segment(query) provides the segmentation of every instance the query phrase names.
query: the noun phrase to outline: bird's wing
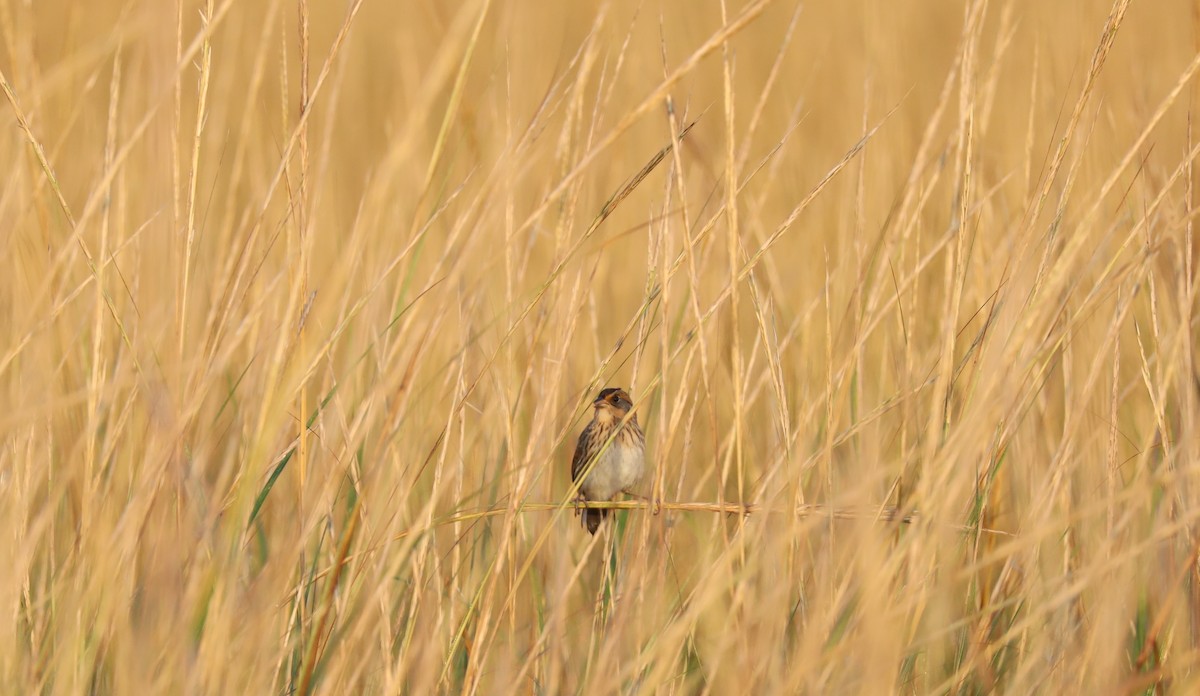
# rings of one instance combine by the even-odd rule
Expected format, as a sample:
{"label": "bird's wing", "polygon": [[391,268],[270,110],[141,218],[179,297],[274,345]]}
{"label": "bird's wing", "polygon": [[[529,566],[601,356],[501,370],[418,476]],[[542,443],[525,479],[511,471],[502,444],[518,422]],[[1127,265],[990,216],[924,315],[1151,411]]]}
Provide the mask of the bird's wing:
{"label": "bird's wing", "polygon": [[572,477],[572,482],[577,482],[588,462],[588,457],[589,445],[592,429],[592,425],[590,422],[581,433],[577,445],[573,458],[571,471]]}

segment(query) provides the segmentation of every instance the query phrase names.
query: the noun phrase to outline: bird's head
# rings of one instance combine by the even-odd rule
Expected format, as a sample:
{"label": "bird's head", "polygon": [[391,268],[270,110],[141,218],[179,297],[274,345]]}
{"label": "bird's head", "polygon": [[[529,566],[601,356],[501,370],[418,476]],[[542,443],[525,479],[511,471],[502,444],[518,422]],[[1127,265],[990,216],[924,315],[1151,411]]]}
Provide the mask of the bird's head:
{"label": "bird's head", "polygon": [[593,403],[595,410],[595,418],[602,422],[621,421],[632,407],[632,402],[627,392],[619,388],[608,388],[601,391]]}

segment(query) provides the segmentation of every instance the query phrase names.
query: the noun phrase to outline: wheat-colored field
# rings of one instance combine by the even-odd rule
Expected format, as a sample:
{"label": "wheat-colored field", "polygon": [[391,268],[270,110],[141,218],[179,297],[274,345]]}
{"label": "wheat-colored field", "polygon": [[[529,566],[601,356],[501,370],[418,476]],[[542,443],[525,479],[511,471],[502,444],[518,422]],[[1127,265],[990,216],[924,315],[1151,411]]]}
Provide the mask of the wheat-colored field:
{"label": "wheat-colored field", "polygon": [[[1200,5],[1186,0],[1059,2],[1045,0],[514,2],[0,0],[0,162],[0,555],[0,692],[18,694],[762,694],[1195,693],[1200,687],[1200,397],[1196,366],[1198,125]],[[576,520],[569,461],[596,392],[609,385],[629,389],[647,436],[651,478],[593,538]]]}

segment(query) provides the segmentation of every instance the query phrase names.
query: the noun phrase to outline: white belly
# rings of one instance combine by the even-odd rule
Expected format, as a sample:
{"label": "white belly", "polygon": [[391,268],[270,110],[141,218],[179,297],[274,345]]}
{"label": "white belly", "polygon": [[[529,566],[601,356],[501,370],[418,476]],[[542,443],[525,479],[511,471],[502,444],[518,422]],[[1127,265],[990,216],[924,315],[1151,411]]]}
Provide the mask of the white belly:
{"label": "white belly", "polygon": [[643,450],[634,447],[620,446],[615,441],[595,464],[580,488],[588,500],[599,501],[610,500],[622,491],[628,491],[641,481],[645,467]]}

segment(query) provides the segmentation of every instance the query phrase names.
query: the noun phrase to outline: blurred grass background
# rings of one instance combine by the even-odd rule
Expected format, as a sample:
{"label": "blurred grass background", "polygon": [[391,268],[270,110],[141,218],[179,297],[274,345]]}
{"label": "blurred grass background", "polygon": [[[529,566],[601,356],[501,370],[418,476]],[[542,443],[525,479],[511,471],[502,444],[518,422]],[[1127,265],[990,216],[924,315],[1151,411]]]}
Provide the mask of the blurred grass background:
{"label": "blurred grass background", "polygon": [[[1200,596],[1194,221],[1199,3],[1174,0],[1135,3],[1010,1],[465,3],[0,0],[0,161],[8,163],[0,195],[0,490],[0,607],[14,631],[0,631],[0,682],[8,693],[1190,693],[1200,685]],[[593,540],[566,509],[571,452],[592,396],[606,384],[631,390],[647,437],[661,514],[634,509]],[[664,161],[602,220],[604,205],[664,147]],[[749,516],[672,507],[696,502],[758,505]]]}

